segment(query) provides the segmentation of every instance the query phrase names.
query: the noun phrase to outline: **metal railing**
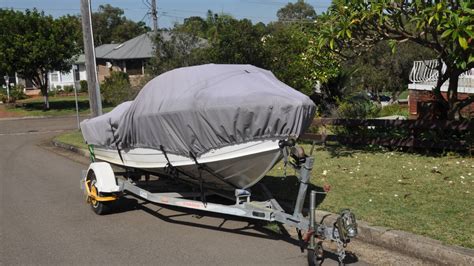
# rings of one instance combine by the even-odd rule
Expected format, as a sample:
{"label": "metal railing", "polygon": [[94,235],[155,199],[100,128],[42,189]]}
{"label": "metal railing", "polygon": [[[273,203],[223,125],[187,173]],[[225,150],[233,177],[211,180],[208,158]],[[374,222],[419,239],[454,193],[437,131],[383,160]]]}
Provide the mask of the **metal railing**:
{"label": "metal railing", "polygon": [[[413,67],[410,73],[409,78],[411,82],[415,83],[419,83],[436,82],[438,78],[438,69],[437,69],[439,62],[435,59],[432,60],[414,61]],[[470,69],[459,76],[460,79],[474,79],[474,69]],[[442,70],[443,74],[446,70],[446,66],[443,62]]]}

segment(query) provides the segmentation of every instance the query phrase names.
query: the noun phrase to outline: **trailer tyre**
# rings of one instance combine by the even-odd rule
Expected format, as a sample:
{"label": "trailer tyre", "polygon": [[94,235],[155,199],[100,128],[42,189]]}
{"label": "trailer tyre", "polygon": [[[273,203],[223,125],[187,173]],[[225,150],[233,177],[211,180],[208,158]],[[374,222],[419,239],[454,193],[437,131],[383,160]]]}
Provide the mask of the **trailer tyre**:
{"label": "trailer tyre", "polygon": [[[111,206],[112,202],[102,202],[92,199],[90,199],[90,204],[92,209],[95,213],[99,215],[103,215],[111,212]],[[90,188],[89,186],[90,191],[94,191],[100,196],[101,196],[96,187],[95,188],[95,184],[97,181],[94,171],[89,171],[89,172],[86,179],[90,181]]]}

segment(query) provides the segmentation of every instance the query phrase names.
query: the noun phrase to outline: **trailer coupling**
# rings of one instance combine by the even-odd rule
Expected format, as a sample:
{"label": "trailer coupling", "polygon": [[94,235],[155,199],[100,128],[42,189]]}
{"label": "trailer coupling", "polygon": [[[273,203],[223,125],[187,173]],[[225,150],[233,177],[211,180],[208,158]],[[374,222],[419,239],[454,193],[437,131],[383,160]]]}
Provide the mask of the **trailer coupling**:
{"label": "trailer coupling", "polygon": [[316,223],[315,214],[315,202],[316,192],[312,190],[310,201],[310,224],[308,232],[303,236],[301,237],[302,241],[308,243],[308,261],[310,265],[320,265],[316,262],[323,259],[323,253],[322,240],[330,240],[336,242],[337,246],[337,253],[339,261],[342,264],[346,254],[345,249],[350,240],[351,239],[357,236],[357,222],[354,214],[348,209],[344,209],[337,218],[332,227]]}

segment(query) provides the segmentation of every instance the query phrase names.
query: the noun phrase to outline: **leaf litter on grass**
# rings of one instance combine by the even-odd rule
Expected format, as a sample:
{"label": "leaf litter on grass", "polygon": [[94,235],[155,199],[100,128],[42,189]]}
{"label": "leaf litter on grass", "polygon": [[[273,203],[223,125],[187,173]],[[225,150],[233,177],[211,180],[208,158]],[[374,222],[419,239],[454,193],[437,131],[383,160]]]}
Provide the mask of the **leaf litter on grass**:
{"label": "leaf litter on grass", "polygon": [[[313,173],[332,173],[324,177],[324,182],[321,175],[313,175],[311,182],[317,186],[322,186],[325,181],[330,183],[332,188],[321,205],[322,209],[336,213],[347,207],[351,208],[359,218],[375,225],[385,226],[431,237],[442,241],[446,243],[474,248],[474,241],[457,235],[461,231],[474,235],[474,219],[462,219],[466,216],[474,218],[473,208],[468,207],[468,202],[474,202],[472,194],[465,191],[472,191],[473,184],[468,173],[474,163],[474,159],[452,156],[427,156],[407,153],[395,152],[390,153],[390,159],[386,158],[387,153],[383,151],[349,151],[352,156],[338,156],[337,150],[330,152],[319,146],[315,152],[315,162]],[[272,171],[269,175],[278,175],[278,171]]]}

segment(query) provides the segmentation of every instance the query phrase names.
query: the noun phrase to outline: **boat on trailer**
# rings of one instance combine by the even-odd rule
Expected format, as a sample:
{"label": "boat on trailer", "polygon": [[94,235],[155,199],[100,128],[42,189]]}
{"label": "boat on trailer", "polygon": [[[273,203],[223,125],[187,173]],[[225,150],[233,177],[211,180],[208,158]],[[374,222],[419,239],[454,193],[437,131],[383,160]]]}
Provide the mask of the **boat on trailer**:
{"label": "boat on trailer", "polygon": [[[340,260],[344,259],[344,246],[357,232],[354,215],[348,211],[343,212],[333,228],[316,223],[314,215],[316,192],[312,191],[309,218],[304,217],[302,212],[314,159],[296,144],[296,139],[310,126],[315,110],[315,105],[309,98],[278,80],[271,72],[249,65],[220,65],[210,64],[172,70],[157,77],[145,85],[134,101],[122,103],[109,113],[81,122],[81,129],[90,151],[92,162],[82,180],[88,201],[97,215],[110,211],[110,202],[115,201],[126,192],[154,203],[176,206],[268,221],[274,221],[293,226],[297,229],[303,247],[308,248],[308,261],[310,265],[319,264],[322,258],[322,243],[315,239],[329,239],[337,242]],[[256,184],[282,159],[298,172],[300,186],[293,213],[287,213],[273,197],[268,189],[260,184],[267,199],[263,201],[252,201],[250,188]],[[161,181],[171,179],[196,187],[190,192],[153,192],[149,188],[150,183],[167,184]],[[206,196],[214,194],[234,200],[235,204],[229,205],[208,202]],[[158,176],[152,182],[149,175]],[[116,171],[117,167],[124,171]]]}
{"label": "boat on trailer", "polygon": [[189,157],[173,154],[167,154],[168,160],[162,151],[158,149],[144,148],[128,149],[121,151],[121,157],[116,150],[98,147],[93,148],[96,159],[129,168],[142,169],[151,173],[162,174],[166,174],[167,166],[169,161],[172,166],[187,174],[179,176],[179,178],[191,183],[198,183],[199,170],[197,164],[206,165],[207,171],[201,171],[201,178],[205,187],[220,190],[225,190],[232,191],[238,188],[246,189],[251,187],[263,178],[273,166],[281,160],[282,156],[281,151],[277,140],[260,140],[214,149],[201,155],[196,161]]}

